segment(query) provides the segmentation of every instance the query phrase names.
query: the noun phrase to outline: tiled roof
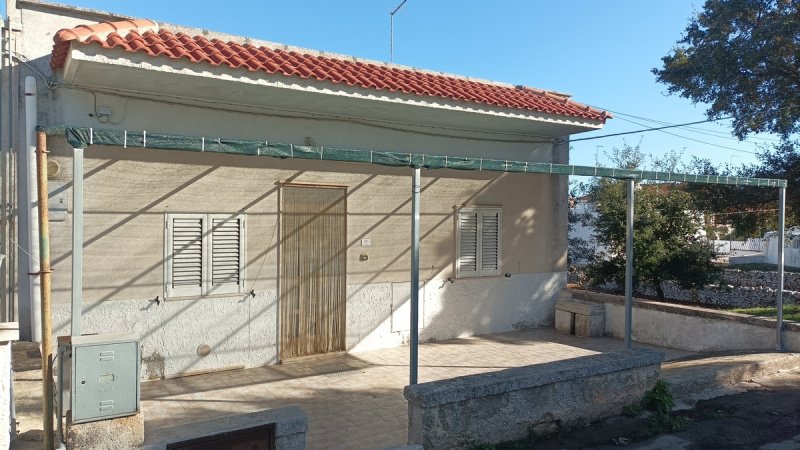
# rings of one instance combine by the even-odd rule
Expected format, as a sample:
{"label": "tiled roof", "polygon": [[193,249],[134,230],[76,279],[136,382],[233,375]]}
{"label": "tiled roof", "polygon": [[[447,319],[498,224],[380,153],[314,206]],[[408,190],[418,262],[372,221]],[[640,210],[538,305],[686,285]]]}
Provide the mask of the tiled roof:
{"label": "tiled roof", "polygon": [[72,42],[87,45],[97,45],[106,49],[118,48],[133,53],[143,53],[155,57],[168,57],[172,59],[185,59],[194,63],[205,63],[215,66],[225,65],[231,68],[317,80],[371,89],[442,98],[514,109],[519,109],[604,122],[611,114],[573,101],[565,96],[527,87],[505,85],[434,73],[381,63],[360,61],[274,48],[229,42],[181,33],[174,34],[150,20],[127,20],[115,22],[106,22],[60,30],[55,36],[50,66],[55,70],[63,67]]}

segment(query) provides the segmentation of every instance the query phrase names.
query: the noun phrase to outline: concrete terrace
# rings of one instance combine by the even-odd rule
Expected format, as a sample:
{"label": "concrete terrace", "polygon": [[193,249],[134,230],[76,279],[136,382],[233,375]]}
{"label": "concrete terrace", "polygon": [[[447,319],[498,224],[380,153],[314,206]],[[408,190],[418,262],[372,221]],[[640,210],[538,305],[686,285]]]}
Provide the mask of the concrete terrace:
{"label": "concrete terrace", "polygon": [[[146,424],[146,441],[151,442],[164,434],[162,430],[184,423],[221,416],[297,404],[309,417],[308,449],[378,449],[406,444],[407,434],[407,404],[401,391],[408,382],[408,346],[386,349],[328,358],[309,359],[282,365],[144,383],[142,387],[142,403]],[[551,329],[485,335],[420,345],[420,382],[431,381],[594,354],[623,348],[623,342],[612,338],[582,338],[557,334]],[[690,352],[661,349],[670,358],[686,357]]]}
{"label": "concrete terrace", "polygon": [[[299,406],[309,416],[308,449],[378,449],[405,444],[407,435],[407,404],[401,392],[408,381],[408,346],[360,353],[305,359],[280,365],[142,383],[142,406],[145,416],[146,443],[156,442],[169,434],[169,428],[196,421],[291,405]],[[420,345],[420,382],[424,382],[590,355],[624,348],[622,341],[610,337],[583,338],[558,334],[552,329],[537,329],[464,338]],[[18,372],[16,385],[20,427],[20,432],[34,440],[41,429],[40,408],[41,382],[40,371]],[[668,360],[692,356],[692,352],[659,348]],[[29,441],[17,441],[11,449],[39,448]],[[637,348],[657,348],[636,343]]]}

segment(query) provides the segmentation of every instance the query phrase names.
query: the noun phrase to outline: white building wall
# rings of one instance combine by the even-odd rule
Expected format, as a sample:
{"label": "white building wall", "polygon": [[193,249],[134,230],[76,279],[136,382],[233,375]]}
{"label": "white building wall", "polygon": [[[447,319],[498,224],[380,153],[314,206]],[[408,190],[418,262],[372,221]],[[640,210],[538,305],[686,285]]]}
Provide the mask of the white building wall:
{"label": "white building wall", "polygon": [[[92,146],[86,150],[85,191],[83,333],[133,332],[142,339],[142,377],[146,379],[217,368],[271,364],[278,362],[278,252],[279,184],[286,181],[346,186],[348,190],[347,259],[348,272],[347,349],[357,351],[399,345],[409,340],[406,320],[410,259],[410,169],[354,164],[280,160],[241,156]],[[565,283],[567,176],[441,171],[422,171],[421,276],[424,280],[421,340],[427,341],[551,324],[555,297]],[[568,144],[500,142],[491,134],[472,133],[466,138],[435,136],[415,130],[389,129],[341,120],[284,118],[258,111],[239,112],[209,105],[191,105],[62,87],[51,90],[40,87],[40,125],[69,125],[241,139],[266,139],[275,142],[396,151],[409,151],[458,156],[486,156],[538,162],[567,163]],[[242,213],[247,216],[246,289],[255,291],[255,297],[244,294],[230,296],[164,299],[164,214],[191,213]],[[453,280],[455,220],[454,211],[464,205],[502,206],[503,224],[502,274],[507,276]],[[51,222],[54,335],[68,334],[70,310],[72,204],[65,220]],[[24,23],[25,39],[19,50],[47,74],[52,35],[44,32],[104,18],[91,16],[57,17],[53,10],[39,7],[10,13]],[[63,138],[49,138],[50,158],[60,165],[59,172],[50,176],[51,188],[71,193],[71,149]],[[95,106],[108,106],[113,112],[110,121],[101,123],[95,116]],[[198,347],[207,343],[213,350],[207,357],[198,356]],[[360,238],[373,239],[371,248],[360,247]],[[359,258],[368,252],[368,262]]]}
{"label": "white building wall", "polygon": [[11,341],[2,341],[0,344],[0,449],[6,449],[10,448],[11,429],[12,429],[11,422],[12,389],[13,379],[11,369],[12,356]]}

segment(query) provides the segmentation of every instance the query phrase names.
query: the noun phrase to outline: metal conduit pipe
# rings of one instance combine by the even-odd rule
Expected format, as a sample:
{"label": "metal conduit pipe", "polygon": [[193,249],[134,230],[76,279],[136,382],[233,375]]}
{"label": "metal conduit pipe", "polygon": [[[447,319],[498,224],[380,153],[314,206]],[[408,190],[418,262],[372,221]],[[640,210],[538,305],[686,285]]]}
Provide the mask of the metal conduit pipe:
{"label": "metal conduit pipe", "polygon": [[[21,196],[24,200],[19,209],[20,215],[26,214],[28,218],[26,238],[27,242],[27,276],[31,322],[31,341],[42,343],[41,325],[42,321],[41,310],[41,281],[39,276],[40,268],[38,257],[40,252],[39,237],[39,216],[37,204],[37,192],[36,131],[38,110],[37,99],[37,88],[36,79],[32,76],[25,76],[25,145],[26,153],[22,153],[19,159],[24,163],[26,178],[25,189]],[[24,251],[26,246],[22,245]]]}
{"label": "metal conduit pipe", "polygon": [[82,282],[83,270],[83,233],[84,217],[83,194],[83,183],[84,153],[83,149],[77,148],[73,148],[73,225],[72,248],[72,290],[71,313],[71,336],[81,336],[82,304],[82,292],[83,286]]}

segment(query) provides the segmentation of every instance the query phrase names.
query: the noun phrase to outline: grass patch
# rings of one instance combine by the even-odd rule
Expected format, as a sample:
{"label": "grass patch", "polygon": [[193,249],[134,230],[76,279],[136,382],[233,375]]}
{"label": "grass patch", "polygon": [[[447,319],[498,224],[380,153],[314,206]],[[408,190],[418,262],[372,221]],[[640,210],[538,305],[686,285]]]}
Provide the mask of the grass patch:
{"label": "grass patch", "polygon": [[[773,264],[763,263],[751,263],[749,264],[732,264],[725,266],[725,268],[732,269],[738,269],[744,271],[770,271],[774,272],[777,271],[777,265]],[[800,268],[797,267],[785,266],[784,269],[787,273],[788,272],[800,273]]]}
{"label": "grass patch", "polygon": [[[774,307],[755,307],[751,308],[735,308],[728,310],[732,312],[752,315],[762,317],[776,318],[777,314],[777,309]],[[800,305],[784,305],[783,312],[783,316],[784,320],[795,321],[800,322]]]}

